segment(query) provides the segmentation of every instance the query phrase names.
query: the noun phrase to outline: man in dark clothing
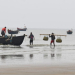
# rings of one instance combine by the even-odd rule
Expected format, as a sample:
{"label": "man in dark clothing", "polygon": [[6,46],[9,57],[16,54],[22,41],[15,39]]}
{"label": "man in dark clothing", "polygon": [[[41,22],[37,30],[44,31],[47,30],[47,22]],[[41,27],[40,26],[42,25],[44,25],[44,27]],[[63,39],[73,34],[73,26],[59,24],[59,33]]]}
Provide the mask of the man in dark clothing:
{"label": "man in dark clothing", "polygon": [[55,42],[54,44],[55,38],[55,36],[53,32],[51,35],[49,33],[49,37],[51,37],[50,47],[51,46],[53,42],[54,46],[55,48]]}
{"label": "man in dark clothing", "polygon": [[30,44],[31,46],[31,42],[33,46],[33,42],[34,34],[33,36],[32,31],[29,36],[30,40]]}

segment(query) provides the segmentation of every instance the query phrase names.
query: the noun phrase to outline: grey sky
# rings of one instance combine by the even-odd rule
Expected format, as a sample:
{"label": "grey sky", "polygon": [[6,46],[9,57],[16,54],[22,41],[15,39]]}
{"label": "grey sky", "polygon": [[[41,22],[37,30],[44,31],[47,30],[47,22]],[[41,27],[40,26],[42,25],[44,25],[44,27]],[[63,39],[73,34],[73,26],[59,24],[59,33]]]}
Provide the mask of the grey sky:
{"label": "grey sky", "polygon": [[70,28],[75,28],[75,0],[0,0],[0,27],[5,27],[3,26],[12,27],[24,27],[24,23],[25,24],[27,28],[67,28],[72,29]]}

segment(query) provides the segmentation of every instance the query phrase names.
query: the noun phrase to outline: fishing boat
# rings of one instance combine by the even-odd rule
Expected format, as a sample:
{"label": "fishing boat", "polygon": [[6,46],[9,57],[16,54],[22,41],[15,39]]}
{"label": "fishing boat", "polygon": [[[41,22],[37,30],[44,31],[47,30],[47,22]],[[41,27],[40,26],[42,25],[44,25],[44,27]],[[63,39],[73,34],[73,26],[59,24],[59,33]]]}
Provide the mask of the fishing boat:
{"label": "fishing boat", "polygon": [[9,30],[8,28],[8,33],[11,34],[18,34],[18,30]]}
{"label": "fishing boat", "polygon": [[[15,45],[20,46],[23,42],[25,35],[25,34],[21,36],[6,36],[4,37],[0,36],[0,45],[9,45],[7,44],[11,45]],[[11,33],[11,35],[12,35],[12,34]]]}
{"label": "fishing boat", "polygon": [[67,33],[68,34],[72,34],[73,33],[72,30],[68,30]]}
{"label": "fishing boat", "polygon": [[26,31],[28,29],[26,28],[17,28],[18,31]]}

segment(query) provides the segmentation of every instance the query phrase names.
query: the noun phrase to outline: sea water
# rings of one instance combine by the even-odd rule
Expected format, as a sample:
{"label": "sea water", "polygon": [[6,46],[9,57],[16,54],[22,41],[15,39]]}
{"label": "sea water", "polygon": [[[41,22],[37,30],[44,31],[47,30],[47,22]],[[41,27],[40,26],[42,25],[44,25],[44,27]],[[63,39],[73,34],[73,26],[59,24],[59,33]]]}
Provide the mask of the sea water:
{"label": "sea water", "polygon": [[[75,63],[75,30],[73,30],[73,34],[67,34],[67,30],[69,29],[42,29],[28,28],[27,31],[19,31],[19,33],[12,36],[17,36],[25,34],[28,36],[25,36],[23,43],[19,46],[5,45],[0,45],[0,65],[15,65],[30,64],[37,64],[35,65],[40,64],[58,64],[67,63],[65,64],[71,63]],[[50,39],[49,36],[50,35],[45,35],[46,36],[49,38],[47,42],[43,40],[44,35],[41,35],[39,34],[51,34],[53,32],[54,34],[61,35],[65,35],[67,36],[55,36],[55,46],[56,44],[55,48],[50,48],[50,44],[51,38]],[[30,46],[30,42],[29,44],[30,39],[28,38],[31,32],[33,33],[34,37],[35,38],[33,42],[33,46]],[[62,41],[61,43],[57,43],[56,40],[59,37],[63,40]],[[6,31],[6,35],[11,35],[7,33],[9,32]],[[11,29],[14,30],[16,30],[16,28]]]}

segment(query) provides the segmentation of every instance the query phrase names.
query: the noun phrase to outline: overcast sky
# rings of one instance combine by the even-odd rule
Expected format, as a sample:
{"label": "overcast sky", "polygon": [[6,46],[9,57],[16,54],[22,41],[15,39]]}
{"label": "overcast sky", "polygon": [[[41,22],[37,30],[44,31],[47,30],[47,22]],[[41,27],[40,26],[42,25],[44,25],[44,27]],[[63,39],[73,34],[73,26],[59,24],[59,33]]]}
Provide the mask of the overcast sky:
{"label": "overcast sky", "polygon": [[72,29],[70,28],[75,29],[75,0],[0,0],[0,27],[5,27],[3,26],[12,27],[24,27],[24,23],[26,27],[29,28],[62,28],[66,29],[64,28]]}

